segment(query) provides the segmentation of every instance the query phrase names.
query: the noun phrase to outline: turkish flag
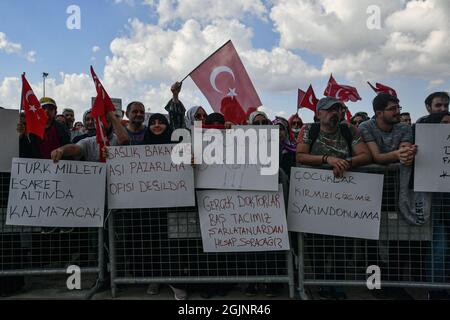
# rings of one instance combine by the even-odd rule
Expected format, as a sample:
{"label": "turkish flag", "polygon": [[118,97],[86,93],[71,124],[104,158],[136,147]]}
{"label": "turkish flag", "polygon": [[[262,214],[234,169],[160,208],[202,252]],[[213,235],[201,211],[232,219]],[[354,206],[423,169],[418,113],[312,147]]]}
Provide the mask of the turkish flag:
{"label": "turkish flag", "polygon": [[230,40],[220,48],[189,74],[192,79],[204,95],[215,112],[221,112],[224,116],[226,121],[230,121],[237,124],[246,122],[246,115],[252,110],[256,110],[262,104],[246,70],[231,40]]}
{"label": "turkish flag", "polygon": [[90,68],[93,80],[95,84],[97,95],[93,105],[91,115],[95,119],[96,129],[96,136],[100,151],[100,161],[105,163],[102,150],[104,146],[109,146],[109,142],[106,133],[105,127],[107,122],[106,119],[106,114],[110,111],[114,111],[115,107],[111,100],[109,96],[103,87],[94,71],[92,65]]}
{"label": "turkish flag", "polygon": [[44,109],[42,109],[39,101],[32,90],[30,85],[24,75],[22,75],[22,89],[21,104],[25,114],[27,133],[32,133],[41,138],[44,139],[45,129],[48,119]]}
{"label": "turkish flag", "polygon": [[310,85],[308,89],[304,95],[299,105],[301,109],[302,108],[306,108],[312,110],[315,114],[316,110],[316,107],[319,100],[316,98],[315,94],[311,85]]}
{"label": "turkish flag", "polygon": [[301,102],[304,96],[305,96],[305,92],[303,90],[299,89],[298,90],[298,96],[297,109],[301,108]]}
{"label": "turkish flag", "polygon": [[324,92],[324,95],[328,97],[333,97],[340,100],[344,102],[348,102],[349,101],[355,102],[362,99],[359,94],[356,88],[351,86],[343,85],[338,84],[335,80],[331,74],[327,87]]}
{"label": "turkish flag", "polygon": [[375,87],[369,82],[367,82],[369,85],[377,94],[382,93],[387,93],[395,97],[397,97],[397,94],[395,90],[389,87],[379,83],[376,83],[376,87]]}

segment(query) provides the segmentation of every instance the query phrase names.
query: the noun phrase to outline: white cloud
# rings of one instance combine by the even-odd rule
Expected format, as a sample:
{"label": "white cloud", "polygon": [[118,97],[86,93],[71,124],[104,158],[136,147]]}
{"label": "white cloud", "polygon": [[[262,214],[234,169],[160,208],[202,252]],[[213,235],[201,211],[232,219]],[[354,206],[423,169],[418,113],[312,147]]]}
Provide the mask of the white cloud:
{"label": "white cloud", "polygon": [[[325,0],[312,1],[306,0],[280,0],[274,2],[270,15],[274,22],[276,30],[281,34],[280,46],[289,49],[301,49],[320,54],[324,59],[322,70],[325,73],[333,72],[342,74],[350,79],[359,81],[373,77],[380,78],[395,75],[411,76],[429,80],[450,76],[450,66],[448,62],[448,53],[450,49],[450,23],[448,17],[450,13],[449,1],[441,0],[409,1],[397,0],[362,0],[358,1],[344,0],[339,1]],[[378,5],[381,10],[382,30],[369,30],[366,26],[366,21],[369,16],[366,12],[368,5]]]}
{"label": "white cloud", "polygon": [[92,52],[94,53],[98,53],[96,52],[100,51],[100,47],[99,46],[95,46],[92,48]]}
{"label": "white cloud", "polygon": [[24,54],[22,51],[22,45],[19,43],[15,43],[8,40],[5,33],[1,32],[0,33],[0,51],[3,51],[8,54],[16,54],[25,58],[30,62],[34,63],[36,60],[35,55],[36,57],[36,52],[34,51],[29,51],[28,53]]}
{"label": "white cloud", "polygon": [[180,0],[176,1],[172,0],[161,0],[157,1],[151,0],[144,0],[145,3],[151,6],[152,10],[156,10],[159,16],[159,24],[164,25],[177,20],[186,21],[190,19],[194,19],[203,22],[210,22],[219,19],[241,19],[247,14],[262,18],[267,14],[267,9],[261,0]]}
{"label": "white cloud", "polygon": [[4,51],[8,54],[17,54],[21,53],[22,49],[22,48],[21,44],[17,43],[11,42],[6,38],[6,34],[2,32],[0,32],[0,51]]}

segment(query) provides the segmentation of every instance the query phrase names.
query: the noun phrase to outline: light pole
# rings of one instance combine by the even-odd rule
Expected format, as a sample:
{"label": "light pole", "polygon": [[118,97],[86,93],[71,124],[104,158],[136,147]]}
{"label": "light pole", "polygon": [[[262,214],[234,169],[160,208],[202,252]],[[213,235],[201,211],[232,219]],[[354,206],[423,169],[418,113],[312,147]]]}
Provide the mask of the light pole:
{"label": "light pole", "polygon": [[42,73],[43,79],[43,97],[47,96],[45,94],[45,80],[49,74],[44,72]]}

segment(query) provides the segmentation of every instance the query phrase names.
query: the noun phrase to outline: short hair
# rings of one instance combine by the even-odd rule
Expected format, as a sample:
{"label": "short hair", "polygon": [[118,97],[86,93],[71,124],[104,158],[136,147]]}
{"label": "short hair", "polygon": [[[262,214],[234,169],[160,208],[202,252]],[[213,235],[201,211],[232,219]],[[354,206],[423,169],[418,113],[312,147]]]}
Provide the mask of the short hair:
{"label": "short hair", "polygon": [[375,113],[378,111],[384,111],[384,110],[387,106],[389,102],[399,103],[399,99],[387,93],[379,93],[373,100],[373,109]]}
{"label": "short hair", "polygon": [[410,113],[408,112],[404,112],[399,115],[401,116],[410,116]]}
{"label": "short hair", "polygon": [[143,103],[138,101],[133,101],[129,103],[126,108],[126,113],[128,114],[132,106],[132,105],[137,104],[142,105],[144,107],[144,111],[145,111],[145,107]]}
{"label": "short hair", "polygon": [[74,113],[74,110],[70,108],[64,108],[62,112],[64,114],[66,112],[70,112]]}
{"label": "short hair", "polygon": [[443,98],[449,100],[450,100],[450,97],[448,93],[446,92],[435,92],[431,94],[425,99],[425,105],[431,107],[432,103],[432,101],[436,98]]}

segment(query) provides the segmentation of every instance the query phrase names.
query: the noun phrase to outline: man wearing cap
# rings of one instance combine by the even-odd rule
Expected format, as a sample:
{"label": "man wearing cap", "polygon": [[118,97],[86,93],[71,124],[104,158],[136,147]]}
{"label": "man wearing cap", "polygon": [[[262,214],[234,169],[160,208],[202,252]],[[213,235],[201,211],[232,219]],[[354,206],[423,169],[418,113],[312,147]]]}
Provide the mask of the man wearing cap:
{"label": "man wearing cap", "polygon": [[70,143],[70,136],[66,130],[65,126],[55,120],[57,112],[57,107],[56,103],[52,98],[44,97],[40,99],[41,106],[45,111],[48,119],[45,130],[44,139],[41,139],[33,134],[27,134],[25,127],[22,122],[19,122],[17,129],[19,135],[20,157],[27,158],[50,159],[52,150]]}
{"label": "man wearing cap", "polygon": [[320,123],[310,124],[303,126],[299,134],[296,159],[298,163],[314,166],[329,164],[333,169],[334,176],[340,177],[349,169],[370,163],[372,159],[370,153],[359,132],[355,127],[344,123],[340,123],[340,115],[345,106],[340,100],[331,97],[327,97],[320,100],[317,105],[316,115]]}
{"label": "man wearing cap", "polygon": [[375,115],[375,119],[368,120],[362,123],[359,128],[364,139],[373,157],[375,163],[384,165],[392,163],[399,162],[405,165],[412,165],[417,149],[413,142],[413,136],[411,127],[404,123],[400,123],[400,116],[401,108],[399,105],[399,99],[387,93],[380,93],[373,99],[373,107]]}

